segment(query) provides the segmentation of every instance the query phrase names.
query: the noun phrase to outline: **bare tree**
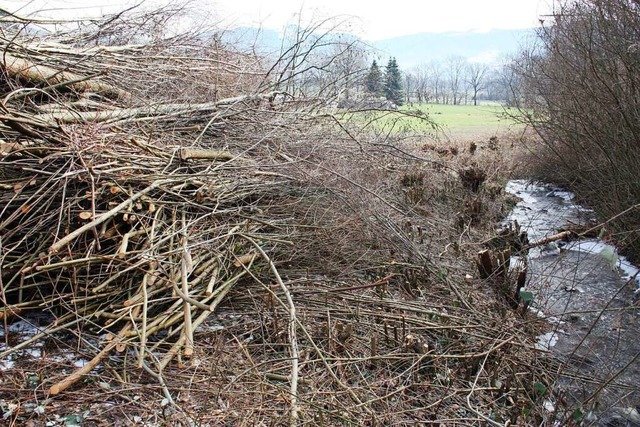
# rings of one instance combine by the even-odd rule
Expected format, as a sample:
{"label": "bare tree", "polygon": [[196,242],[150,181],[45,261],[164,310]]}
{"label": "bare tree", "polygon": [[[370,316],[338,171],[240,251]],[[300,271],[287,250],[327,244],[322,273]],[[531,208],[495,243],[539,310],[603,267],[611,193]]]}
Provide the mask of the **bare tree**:
{"label": "bare tree", "polygon": [[335,99],[339,97],[349,98],[350,94],[362,77],[366,67],[364,63],[365,55],[365,47],[359,39],[341,36],[337,29],[344,24],[345,20],[327,19],[301,27],[291,27],[283,39],[280,55],[271,68],[267,72],[266,84],[272,85],[273,89],[287,92],[288,96],[309,98],[316,97]]}
{"label": "bare tree", "polygon": [[429,85],[433,91],[433,96],[436,103],[441,102],[446,104],[445,97],[445,91],[446,83],[443,69],[440,63],[436,62],[432,62],[429,68]]}
{"label": "bare tree", "polygon": [[428,102],[431,96],[429,84],[429,70],[425,64],[421,64],[421,65],[414,67],[409,74],[412,76],[414,88],[414,93],[418,103]]}
{"label": "bare tree", "polygon": [[409,72],[410,73],[404,73],[404,89],[405,103],[408,104],[412,101],[412,97],[419,98],[418,91],[417,78],[413,73]]}
{"label": "bare tree", "polygon": [[463,86],[465,78],[464,77],[467,63],[465,58],[460,56],[453,56],[448,58],[445,68],[448,83],[448,87],[452,102],[455,105],[459,104],[463,96]]}
{"label": "bare tree", "polygon": [[334,60],[330,68],[337,86],[337,93],[341,93],[346,100],[349,100],[355,87],[359,86],[366,71],[366,51],[362,42],[358,39],[352,36],[347,36],[340,34],[329,54]]}
{"label": "bare tree", "polygon": [[540,45],[524,53],[515,63],[518,76],[522,81],[522,91],[518,100],[525,101],[522,117],[537,130],[546,149],[537,152],[541,159],[537,172],[556,182],[568,185],[590,204],[602,219],[613,218],[607,225],[623,243],[632,255],[640,259],[640,216],[637,206],[640,195],[637,166],[640,161],[640,29],[640,2],[629,0],[582,0],[565,3],[552,17],[553,24],[541,27],[538,34]]}
{"label": "bare tree", "polygon": [[489,69],[487,65],[479,63],[472,63],[467,65],[467,82],[472,93],[473,106],[476,106],[477,104],[478,93],[485,89],[487,83],[486,80],[487,73]]}
{"label": "bare tree", "polygon": [[487,98],[492,100],[501,101],[506,107],[511,107],[517,105],[516,98],[517,94],[522,92],[519,87],[521,80],[515,71],[514,67],[517,61],[512,57],[504,57],[501,65],[493,69],[489,70],[485,78],[485,89],[487,93]]}

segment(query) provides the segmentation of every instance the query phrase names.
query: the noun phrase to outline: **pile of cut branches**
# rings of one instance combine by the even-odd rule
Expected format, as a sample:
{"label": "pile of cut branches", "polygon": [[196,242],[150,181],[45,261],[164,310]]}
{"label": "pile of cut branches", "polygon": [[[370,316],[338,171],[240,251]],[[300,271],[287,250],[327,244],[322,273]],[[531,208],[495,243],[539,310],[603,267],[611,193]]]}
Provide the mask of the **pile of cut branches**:
{"label": "pile of cut branches", "polygon": [[[304,251],[293,240],[304,239],[310,252],[318,227],[304,218],[320,210],[333,210],[332,218],[342,215],[335,199],[323,208],[317,202],[327,197],[327,189],[276,171],[280,162],[296,163],[272,143],[284,141],[299,128],[312,126],[317,100],[296,100],[270,85],[254,83],[258,71],[240,67],[242,61],[255,68],[260,60],[237,52],[233,67],[223,61],[232,54],[221,47],[189,49],[184,37],[138,44],[92,45],[99,41],[86,30],[34,36],[27,21],[11,16],[3,22],[1,78],[4,84],[0,130],[2,157],[0,161],[2,274],[1,317],[6,320],[37,309],[55,314],[56,323],[29,340],[3,351],[3,357],[55,332],[81,326],[107,338],[97,345],[95,358],[80,371],[49,388],[54,395],[94,368],[112,349],[135,351],[140,368],[152,361],[159,372],[175,357],[192,356],[195,330],[211,314],[236,283],[262,278],[276,270],[274,261],[305,263]],[[110,33],[118,19],[93,24],[95,33]],[[336,264],[354,265],[348,254],[335,254]],[[216,89],[203,94],[198,88],[205,83]],[[235,96],[217,99],[221,89]],[[151,96],[144,86],[159,85]],[[157,350],[162,350],[163,357],[157,361]],[[185,67],[197,63],[200,70]]]}
{"label": "pile of cut branches", "polygon": [[3,297],[5,314],[35,309],[65,309],[56,322],[68,327],[77,322],[95,324],[112,331],[124,341],[134,339],[138,342],[141,361],[145,352],[147,337],[161,330],[171,330],[170,336],[179,337],[168,354],[173,356],[181,346],[186,355],[192,351],[193,329],[209,315],[232,286],[249,273],[259,258],[258,242],[263,246],[288,245],[286,222],[277,211],[280,204],[294,203],[300,197],[297,183],[272,173],[265,173],[254,166],[245,166],[243,173],[218,160],[221,154],[213,151],[181,149],[174,156],[138,141],[104,140],[98,143],[71,133],[64,146],[14,145],[2,158],[2,195]]}
{"label": "pile of cut branches", "polygon": [[[481,209],[482,188],[466,191],[452,167],[414,155],[409,147],[395,147],[384,141],[362,142],[350,123],[343,123],[324,98],[296,90],[305,70],[316,73],[312,52],[328,36],[301,31],[295,48],[284,49],[274,66],[263,68],[264,58],[237,52],[199,34],[164,37],[160,11],[145,15],[124,15],[79,24],[77,30],[33,31],[37,23],[8,14],[0,18],[2,101],[0,105],[0,312],[6,332],[9,323],[34,311],[47,311],[55,320],[32,339],[4,347],[0,359],[60,333],[73,334],[91,361],[71,374],[51,371],[47,364],[38,387],[47,396],[57,394],[85,376],[98,375],[102,380],[83,384],[124,384],[133,372],[118,376],[108,363],[113,352],[135,357],[138,375],[149,375],[168,400],[201,422],[281,421],[316,423],[385,423],[433,420],[472,420],[477,423],[518,420],[524,410],[533,411],[534,386],[546,377],[525,333],[533,326],[501,305],[476,282],[460,280],[468,264],[455,256],[473,231],[468,205]],[[224,311],[235,311],[240,320],[213,335],[225,345],[209,347],[211,336],[197,328]],[[197,387],[174,370],[205,367],[213,386]],[[178,405],[173,399],[185,389],[204,402],[218,402],[219,411],[195,402]],[[316,95],[340,85],[321,81]],[[140,33],[136,21],[151,26]]]}

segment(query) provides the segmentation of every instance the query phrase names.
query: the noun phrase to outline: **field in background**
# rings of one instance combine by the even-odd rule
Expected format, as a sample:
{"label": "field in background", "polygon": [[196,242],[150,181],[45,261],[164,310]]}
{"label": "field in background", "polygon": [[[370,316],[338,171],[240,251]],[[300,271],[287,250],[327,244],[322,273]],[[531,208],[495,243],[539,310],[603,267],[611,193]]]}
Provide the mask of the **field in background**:
{"label": "field in background", "polygon": [[508,116],[516,112],[503,106],[499,103],[493,102],[480,105],[414,104],[402,106],[398,111],[388,111],[370,110],[355,112],[344,110],[340,113],[340,120],[345,124],[350,122],[363,130],[373,129],[374,133],[392,135],[401,133],[417,135],[428,134],[441,141],[451,141],[464,142],[474,140],[485,140],[491,137],[521,131],[524,126]]}
{"label": "field in background", "polygon": [[[430,119],[434,121],[440,128],[438,134],[441,138],[459,140],[482,139],[507,132],[519,129],[521,125],[517,124],[511,119],[505,116],[505,108],[499,104],[494,103],[476,106],[468,105],[427,104],[402,107],[402,110],[419,110],[428,114]],[[405,119],[415,121],[416,128],[420,120],[414,119]],[[432,131],[432,129],[425,127],[424,131]]]}

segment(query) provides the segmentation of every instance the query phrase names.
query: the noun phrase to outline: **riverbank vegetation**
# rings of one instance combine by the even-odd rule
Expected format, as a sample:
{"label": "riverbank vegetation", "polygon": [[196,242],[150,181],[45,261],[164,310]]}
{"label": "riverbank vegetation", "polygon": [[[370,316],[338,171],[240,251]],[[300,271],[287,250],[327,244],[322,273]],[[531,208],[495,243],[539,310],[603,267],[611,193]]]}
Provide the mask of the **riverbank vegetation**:
{"label": "riverbank vegetation", "polygon": [[535,423],[547,416],[541,406],[548,379],[546,358],[535,350],[533,334],[544,325],[516,307],[510,307],[488,281],[476,278],[473,256],[502,214],[501,189],[509,169],[504,140],[447,150],[422,144],[418,135],[364,132],[360,121],[341,122],[330,108],[338,88],[354,75],[328,71],[354,46],[328,42],[327,23],[299,31],[295,44],[283,50],[276,62],[220,44],[202,33],[167,34],[168,22],[181,18],[182,8],[141,13],[134,9],[105,19],[74,23],[34,21],[7,13],[0,19],[3,51],[0,180],[3,190],[0,218],[2,327],[0,405],[4,419],[15,425],[133,425],[305,424],[312,425],[377,425],[420,422]]}
{"label": "riverbank vegetation", "polygon": [[638,172],[640,161],[640,21],[640,10],[637,2],[625,0],[587,0],[566,2],[538,31],[538,44],[513,63],[520,82],[515,99],[531,110],[522,115],[524,122],[533,127],[541,139],[541,143],[530,147],[533,159],[529,173],[540,178],[563,185],[574,191],[582,201],[594,209],[601,220],[606,222],[603,229],[621,245],[625,252],[635,260],[640,260],[640,180]]}

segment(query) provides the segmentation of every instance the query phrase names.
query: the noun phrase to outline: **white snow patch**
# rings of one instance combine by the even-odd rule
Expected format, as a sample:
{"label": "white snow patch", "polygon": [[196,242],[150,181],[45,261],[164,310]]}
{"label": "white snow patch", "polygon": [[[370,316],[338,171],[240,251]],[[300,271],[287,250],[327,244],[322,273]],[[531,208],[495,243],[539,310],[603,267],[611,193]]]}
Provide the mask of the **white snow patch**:
{"label": "white snow patch", "polygon": [[529,310],[532,312],[538,317],[541,318],[546,318],[546,317],[545,313],[541,310],[530,305]]}
{"label": "white snow patch", "polygon": [[568,243],[566,250],[575,250],[592,254],[600,254],[604,251],[611,251],[617,255],[616,266],[621,274],[621,278],[626,281],[635,277],[636,286],[638,287],[636,293],[640,292],[640,269],[629,262],[628,259],[623,256],[617,254],[617,248],[611,245],[605,243],[601,240],[597,239],[587,239]]}
{"label": "white snow patch", "polygon": [[535,349],[543,351],[548,351],[557,344],[558,340],[558,334],[555,332],[548,332],[537,337],[537,341],[535,344]]}
{"label": "white snow patch", "polygon": [[4,359],[0,360],[0,371],[3,371],[12,369],[14,367],[15,363],[13,360],[6,358],[8,359]]}
{"label": "white snow patch", "polygon": [[21,334],[31,336],[35,335],[40,332],[38,328],[31,323],[25,320],[20,319],[12,323],[8,326],[8,333]]}
{"label": "white snow patch", "polygon": [[74,360],[73,364],[75,367],[80,368],[84,367],[84,366],[90,362],[85,359],[81,359]]}
{"label": "white snow patch", "polygon": [[554,412],[555,410],[555,403],[549,400],[545,400],[543,404],[544,409],[548,412]]}
{"label": "white snow patch", "polygon": [[548,322],[561,325],[566,323],[555,316],[551,316],[547,318],[547,320]]}
{"label": "white snow patch", "polygon": [[42,353],[40,349],[36,348],[27,348],[29,349],[25,349],[25,353],[30,355],[31,357],[36,358],[40,358],[42,357]]}
{"label": "white snow patch", "polygon": [[225,329],[225,326],[221,324],[217,323],[208,324],[206,323],[202,323],[197,329],[198,332],[212,332],[221,330]]}

